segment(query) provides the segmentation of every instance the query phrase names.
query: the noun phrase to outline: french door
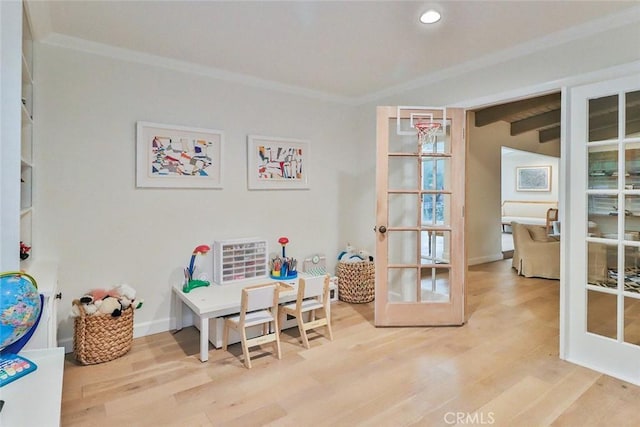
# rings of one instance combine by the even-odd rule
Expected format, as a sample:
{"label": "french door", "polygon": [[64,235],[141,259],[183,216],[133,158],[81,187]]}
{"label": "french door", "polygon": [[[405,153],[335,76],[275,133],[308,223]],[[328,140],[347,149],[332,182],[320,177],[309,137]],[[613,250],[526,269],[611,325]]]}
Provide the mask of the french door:
{"label": "french door", "polygon": [[635,76],[572,88],[569,93],[570,119],[568,144],[570,177],[569,204],[570,216],[566,216],[569,234],[565,240],[569,246],[568,300],[565,309],[564,357],[568,360],[640,385],[640,76]]}
{"label": "french door", "polygon": [[424,107],[377,107],[377,175],[375,324],[381,326],[459,325],[465,322],[465,288],[466,254],[464,242],[464,210],[465,168],[464,113],[463,109],[447,109]]}

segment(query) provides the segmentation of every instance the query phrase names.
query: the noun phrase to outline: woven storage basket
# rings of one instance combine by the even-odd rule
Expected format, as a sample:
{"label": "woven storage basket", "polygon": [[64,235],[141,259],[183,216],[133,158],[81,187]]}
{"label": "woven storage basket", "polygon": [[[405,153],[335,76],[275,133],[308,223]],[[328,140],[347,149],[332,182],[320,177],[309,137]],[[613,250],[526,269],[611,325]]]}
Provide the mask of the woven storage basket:
{"label": "woven storage basket", "polygon": [[359,262],[339,262],[337,270],[338,282],[338,296],[340,300],[351,303],[366,303],[374,300],[375,284],[375,263],[368,261],[363,261]]}
{"label": "woven storage basket", "polygon": [[125,354],[131,349],[133,337],[133,310],[132,306],[122,311],[122,316],[116,317],[105,315],[86,315],[82,305],[78,300],[74,300],[73,304],[79,307],[80,316],[76,317],[74,322],[74,350],[75,358],[81,363],[86,365],[102,363],[118,358]]}

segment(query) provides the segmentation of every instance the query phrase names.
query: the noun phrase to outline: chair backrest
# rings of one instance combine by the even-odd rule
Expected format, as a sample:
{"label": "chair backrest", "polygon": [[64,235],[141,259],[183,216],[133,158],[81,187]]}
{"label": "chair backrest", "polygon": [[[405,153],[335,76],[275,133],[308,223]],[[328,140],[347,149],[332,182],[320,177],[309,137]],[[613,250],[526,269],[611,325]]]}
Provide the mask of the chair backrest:
{"label": "chair backrest", "polygon": [[274,283],[270,284],[259,285],[243,288],[241,302],[241,312],[250,312],[273,307],[277,302],[277,297],[276,290],[277,284]]}
{"label": "chair backrest", "polygon": [[547,210],[546,217],[546,228],[548,234],[552,231],[552,223],[556,221],[558,221],[558,209],[554,208],[551,208]]}
{"label": "chair backrest", "polygon": [[328,291],[329,279],[328,274],[323,276],[319,276],[308,278],[300,278],[298,284],[299,288],[298,293],[298,298],[303,299],[321,296],[326,297],[324,294]]}

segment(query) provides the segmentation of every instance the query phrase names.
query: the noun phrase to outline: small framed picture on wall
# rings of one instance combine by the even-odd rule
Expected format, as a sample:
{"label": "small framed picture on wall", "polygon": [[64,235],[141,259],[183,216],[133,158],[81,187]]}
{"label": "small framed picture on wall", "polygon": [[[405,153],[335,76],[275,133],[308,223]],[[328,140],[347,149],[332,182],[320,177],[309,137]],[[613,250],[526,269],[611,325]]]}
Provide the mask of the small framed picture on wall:
{"label": "small framed picture on wall", "polygon": [[309,162],[310,154],[309,141],[294,139],[249,135],[247,145],[248,189],[253,190],[276,190],[309,189]]}
{"label": "small framed picture on wall", "polygon": [[210,188],[217,189],[222,188],[222,158],[223,132],[218,130],[161,124],[148,122],[137,122],[136,142],[136,187],[177,188]]}
{"label": "small framed picture on wall", "polygon": [[551,191],[551,166],[529,166],[525,167],[516,167],[516,191],[527,191],[546,192]]}

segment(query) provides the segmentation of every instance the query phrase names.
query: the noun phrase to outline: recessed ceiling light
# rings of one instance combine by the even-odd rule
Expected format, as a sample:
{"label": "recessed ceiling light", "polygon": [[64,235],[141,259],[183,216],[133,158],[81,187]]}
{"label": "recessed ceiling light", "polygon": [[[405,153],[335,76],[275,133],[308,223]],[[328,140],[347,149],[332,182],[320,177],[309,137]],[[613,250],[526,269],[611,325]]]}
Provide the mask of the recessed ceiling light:
{"label": "recessed ceiling light", "polygon": [[435,10],[431,9],[423,13],[420,18],[420,21],[425,24],[432,24],[438,22],[441,18],[441,14]]}

